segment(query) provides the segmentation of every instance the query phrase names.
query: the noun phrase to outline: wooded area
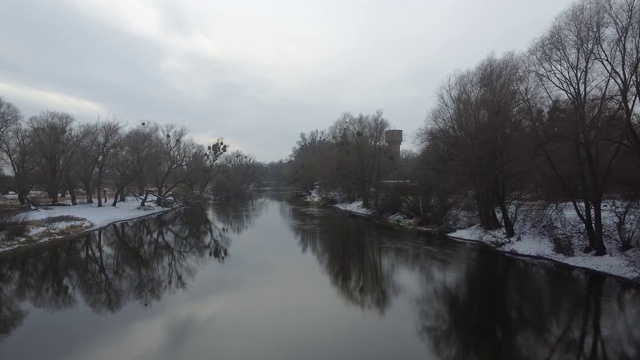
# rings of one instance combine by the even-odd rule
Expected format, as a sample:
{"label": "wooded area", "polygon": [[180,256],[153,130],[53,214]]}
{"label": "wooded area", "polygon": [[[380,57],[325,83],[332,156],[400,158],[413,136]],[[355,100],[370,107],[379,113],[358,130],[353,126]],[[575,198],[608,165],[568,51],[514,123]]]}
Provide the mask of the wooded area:
{"label": "wooded area", "polygon": [[518,201],[570,202],[583,225],[588,239],[585,251],[601,255],[607,253],[603,241],[603,202],[605,198],[623,200],[623,210],[618,210],[622,247],[637,244],[636,236],[625,229],[625,217],[637,208],[640,183],[640,148],[638,103],[640,94],[640,2],[635,0],[587,0],[575,3],[559,15],[544,34],[534,41],[525,52],[490,55],[473,68],[450,74],[436,94],[437,102],[417,135],[421,148],[419,153],[404,152],[403,158],[395,160],[385,155],[385,146],[380,135],[390,126],[380,112],[373,115],[343,115],[330,129],[302,134],[291,155],[290,179],[308,191],[318,184],[324,192],[340,191],[350,199],[360,198],[364,204],[385,212],[379,205],[384,180],[410,180],[414,186],[408,201],[396,201],[395,207],[411,216],[421,216],[427,224],[446,225],[447,215],[459,200],[473,194],[479,223],[487,229],[503,228],[508,239],[515,234]]}
{"label": "wooded area", "polygon": [[128,194],[143,196],[147,188],[159,195],[158,199],[177,193],[185,200],[220,194],[231,196],[245,194],[254,183],[259,169],[254,157],[237,151],[228,153],[228,145],[220,138],[205,145],[198,144],[188,137],[188,129],[171,124],[161,125],[146,121],[130,127],[115,116],[99,117],[92,123],[77,123],[73,116],[64,112],[46,111],[25,120],[17,107],[0,97],[0,157],[3,168],[7,170],[0,180],[0,190],[4,193],[11,191],[16,193],[20,204],[31,204],[29,196],[33,190],[46,191],[51,205],[56,205],[61,194],[68,194],[72,205],[79,203],[76,191],[81,190],[88,204],[97,201],[97,207],[103,206],[103,199],[108,187],[113,207]]}

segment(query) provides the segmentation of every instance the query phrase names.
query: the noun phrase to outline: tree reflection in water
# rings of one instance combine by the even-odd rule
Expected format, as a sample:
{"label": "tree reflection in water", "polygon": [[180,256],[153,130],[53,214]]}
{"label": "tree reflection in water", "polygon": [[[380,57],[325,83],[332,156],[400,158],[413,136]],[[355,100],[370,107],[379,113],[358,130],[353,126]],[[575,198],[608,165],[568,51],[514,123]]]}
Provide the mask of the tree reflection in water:
{"label": "tree reflection in water", "polygon": [[246,198],[246,199],[228,202],[221,202],[216,204],[215,219],[222,224],[224,231],[229,231],[233,233],[238,234],[244,231],[253,225],[256,217],[265,209],[267,202],[266,198]]}
{"label": "tree reflection in water", "polygon": [[488,251],[480,251],[475,247],[437,239],[422,241],[417,237],[391,235],[368,222],[328,215],[321,210],[299,207],[281,208],[281,213],[289,218],[303,252],[309,251],[314,254],[340,295],[349,302],[365,309],[376,309],[382,314],[390,306],[392,299],[400,294],[399,269],[404,268],[420,277],[418,294],[414,301],[418,334],[440,359],[640,359],[640,293],[637,288],[604,276],[554,266],[548,263],[524,261]]}
{"label": "tree reflection in water", "polygon": [[375,309],[382,315],[390,305],[392,299],[399,289],[398,285],[394,280],[394,262],[385,262],[379,242],[383,240],[380,232],[373,229],[365,223],[343,218],[323,218],[319,220],[313,209],[292,207],[291,213],[293,230],[297,237],[303,252],[310,251],[316,256],[323,269],[329,277],[332,284],[343,298],[363,309]]}
{"label": "tree reflection in water", "polygon": [[469,260],[463,273],[454,281],[438,281],[431,271],[424,272],[423,295],[417,302],[419,317],[419,332],[442,359],[640,359],[640,315],[636,308],[631,312],[625,307],[634,300],[616,301],[604,301],[604,296],[616,294],[620,297],[639,297],[637,290],[628,288],[616,281],[605,277],[601,275],[542,266],[496,254],[484,253]]}
{"label": "tree reflection in water", "polygon": [[6,336],[22,322],[26,314],[21,303],[28,303],[37,308],[55,310],[72,307],[81,299],[95,312],[116,312],[129,302],[138,301],[146,306],[161,299],[164,294],[184,289],[196,273],[196,265],[211,257],[223,262],[228,253],[230,240],[221,229],[212,222],[206,207],[191,207],[186,209],[136,221],[115,224],[92,233],[81,239],[62,242],[39,248],[29,249],[0,258],[0,337]]}
{"label": "tree reflection in water", "polygon": [[[385,315],[384,326],[403,328],[407,323],[405,315],[415,320],[416,335],[430,348],[431,357],[444,359],[640,359],[640,293],[637,288],[611,278],[555,266],[545,262],[524,261],[443,239],[422,237],[374,225],[370,222],[315,208],[291,206],[280,201],[280,215],[288,221],[302,251],[313,254],[339,295],[349,304],[377,315]],[[229,234],[247,229],[267,205],[262,199],[239,204],[219,204],[214,208],[194,208],[145,220],[116,224],[79,240],[63,242],[0,257],[0,340],[23,323],[29,306],[45,309],[64,309],[83,302],[96,312],[116,312],[131,301],[148,305],[171,293],[187,288],[200,264],[211,259],[223,262],[228,255]],[[285,262],[289,258],[274,258]],[[393,301],[398,296],[405,301]]]}

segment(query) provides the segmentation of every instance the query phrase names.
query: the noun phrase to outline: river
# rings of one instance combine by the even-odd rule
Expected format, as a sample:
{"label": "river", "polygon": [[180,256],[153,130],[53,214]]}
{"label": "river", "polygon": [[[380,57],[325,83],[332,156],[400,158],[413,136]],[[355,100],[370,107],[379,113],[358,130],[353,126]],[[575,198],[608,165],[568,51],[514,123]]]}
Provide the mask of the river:
{"label": "river", "polygon": [[220,203],[111,226],[79,239],[51,244],[0,256],[0,359],[437,359],[640,359],[640,287],[618,279],[542,261],[526,260],[500,254],[472,244],[462,243],[378,224],[331,209],[309,207],[287,201],[277,194],[239,203]]}

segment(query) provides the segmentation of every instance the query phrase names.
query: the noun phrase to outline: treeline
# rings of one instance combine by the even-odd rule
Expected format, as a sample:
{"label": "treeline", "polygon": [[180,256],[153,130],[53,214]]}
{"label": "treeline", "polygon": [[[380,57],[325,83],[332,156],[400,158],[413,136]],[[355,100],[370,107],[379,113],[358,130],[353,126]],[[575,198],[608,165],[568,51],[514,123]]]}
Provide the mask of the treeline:
{"label": "treeline", "polygon": [[394,157],[389,151],[385,142],[385,131],[389,129],[389,123],[383,116],[382,110],[372,114],[355,116],[350,113],[344,113],[328,130],[314,130],[308,133],[302,133],[290,157],[289,167],[286,176],[290,182],[310,193],[318,186],[326,193],[334,191],[343,195],[350,201],[362,200],[365,206],[377,207],[380,199],[382,181],[389,175],[393,168]]}
{"label": "treeline", "polygon": [[98,206],[102,206],[107,187],[113,194],[113,207],[128,194],[144,195],[146,190],[151,190],[159,196],[158,201],[162,206],[162,198],[177,194],[187,199],[213,194],[237,195],[244,193],[255,180],[257,166],[253,157],[237,151],[228,154],[228,145],[220,138],[205,145],[197,144],[190,138],[187,129],[170,124],[162,125],[151,122],[143,122],[133,127],[127,127],[124,122],[114,116],[100,117],[93,123],[78,123],[72,115],[63,112],[47,111],[25,120],[17,107],[0,97],[0,157],[2,168],[7,169],[0,181],[0,193],[11,191],[17,193],[20,204],[30,204],[29,196],[33,189],[47,192],[51,204],[57,204],[60,194],[68,194],[73,205],[79,202],[75,191],[82,190],[88,204],[97,201]]}
{"label": "treeline", "polygon": [[[622,215],[626,215],[636,203],[640,182],[640,114],[638,110],[640,91],[640,0],[585,0],[573,4],[559,15],[543,35],[533,41],[527,51],[500,56],[490,55],[473,68],[452,73],[437,91],[437,102],[417,136],[422,146],[419,154],[404,157],[406,175],[415,185],[413,192],[423,215],[436,222],[444,219],[453,199],[472,194],[480,224],[488,229],[504,228],[507,238],[515,235],[517,213],[513,203],[521,199],[571,203],[589,239],[586,250],[602,256],[606,251],[603,241],[603,201],[606,197],[622,197],[627,200]],[[355,184],[344,182],[340,175],[351,165],[367,179],[383,166],[371,155],[376,141],[367,141],[368,151],[362,152],[356,143],[370,138],[363,131],[347,132],[349,148],[339,146],[342,133],[338,121],[328,132],[313,132],[302,136],[292,155],[294,169],[304,178],[340,183],[339,189],[366,199],[363,194],[375,188],[375,182],[361,182],[360,192],[354,192]],[[310,169],[304,161],[307,148],[316,148],[323,154]],[[440,215],[428,209],[439,209]]]}

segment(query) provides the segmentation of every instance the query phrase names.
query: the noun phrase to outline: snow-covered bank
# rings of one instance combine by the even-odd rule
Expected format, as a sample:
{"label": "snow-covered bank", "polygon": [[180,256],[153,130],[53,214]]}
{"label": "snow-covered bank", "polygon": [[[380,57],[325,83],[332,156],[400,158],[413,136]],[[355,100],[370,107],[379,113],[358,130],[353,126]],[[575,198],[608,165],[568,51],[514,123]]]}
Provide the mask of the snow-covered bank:
{"label": "snow-covered bank", "polygon": [[[581,250],[587,245],[587,236],[584,228],[571,203],[561,203],[549,205],[536,202],[524,202],[517,204],[520,214],[516,223],[516,235],[511,239],[506,239],[504,232],[500,230],[488,231],[476,225],[447,234],[452,238],[482,242],[494,246],[499,250],[515,254],[545,258],[569,265],[593,270],[640,282],[640,250],[636,241],[640,224],[640,214],[636,207],[626,208],[630,204],[623,201],[608,200],[603,203],[602,214],[604,233],[603,241],[608,252],[603,256],[595,256],[591,253],[585,253]],[[628,238],[631,249],[624,251],[620,248],[624,246],[619,235],[621,230]],[[621,214],[625,214],[624,221],[621,222]]]}
{"label": "snow-covered bank", "polygon": [[446,235],[450,238],[471,241],[475,241],[494,246],[497,250],[513,254],[531,256],[548,259],[569,265],[592,270],[636,281],[640,280],[639,268],[637,264],[640,257],[640,252],[637,248],[623,252],[619,250],[614,246],[609,245],[606,256],[595,256],[591,253],[584,253],[578,250],[571,256],[565,256],[554,251],[552,241],[544,236],[537,234],[530,234],[522,233],[517,235],[515,239],[507,241],[501,231],[488,231],[478,226],[474,226],[469,228],[456,231]]}
{"label": "snow-covered bank", "polygon": [[362,202],[363,201],[355,201],[357,202],[349,203],[341,203],[334,205],[336,208],[356,214],[362,216],[370,216],[372,215],[372,211],[364,206]]}
{"label": "snow-covered bank", "polygon": [[[637,247],[624,251],[620,250],[620,244],[611,236],[605,237],[605,244],[607,248],[607,254],[603,256],[595,256],[591,253],[581,252],[586,244],[586,236],[580,229],[579,220],[568,204],[561,204],[552,210],[545,209],[546,217],[539,214],[540,210],[535,203],[523,205],[522,213],[527,215],[521,217],[517,226],[517,235],[511,239],[506,239],[503,230],[488,231],[477,225],[458,230],[446,235],[451,239],[477,242],[487,244],[502,252],[551,260],[568,265],[596,271],[635,281],[640,281],[640,251]],[[369,209],[363,207],[361,201],[352,203],[340,203],[333,206],[339,209],[362,216],[372,216],[373,212]],[[399,215],[393,215],[384,219],[388,222],[421,230],[431,230],[414,226],[414,222]],[[614,224],[613,210],[616,205],[609,204],[603,217],[610,235]],[[558,248],[558,238],[569,248],[569,254],[561,254]]]}
{"label": "snow-covered bank", "polygon": [[172,209],[150,205],[139,207],[140,201],[131,199],[132,201],[118,203],[116,208],[108,204],[102,207],[97,207],[97,204],[81,204],[73,206],[66,206],[44,207],[32,211],[26,212],[24,220],[28,227],[25,234],[12,239],[0,242],[0,252],[39,243],[70,237],[106,226],[113,223],[139,218],[167,211]]}

